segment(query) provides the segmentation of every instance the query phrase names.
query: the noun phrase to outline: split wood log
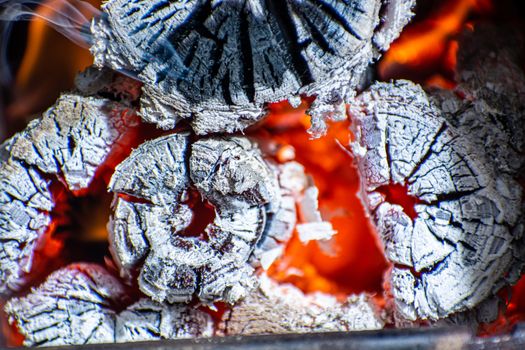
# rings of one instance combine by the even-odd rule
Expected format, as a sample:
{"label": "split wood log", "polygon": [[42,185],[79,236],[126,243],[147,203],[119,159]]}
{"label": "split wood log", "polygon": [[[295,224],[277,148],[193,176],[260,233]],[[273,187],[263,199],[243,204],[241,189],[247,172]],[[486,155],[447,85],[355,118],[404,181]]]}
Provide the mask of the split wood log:
{"label": "split wood log", "polygon": [[222,320],[218,327],[218,334],[223,335],[276,334],[338,331],[347,331],[381,329],[384,325],[372,301],[366,295],[352,296],[343,302],[337,301],[335,297],[321,293],[306,295],[294,286],[290,285],[279,285],[263,275],[260,279],[259,287],[251,293],[243,300],[224,313]]}
{"label": "split wood log", "polygon": [[[123,277],[130,279],[135,277],[135,271],[139,270],[138,285],[145,294],[158,301],[187,302],[196,297],[206,303],[222,300],[228,303],[233,303],[246,295],[253,286],[253,267],[248,263],[255,249],[259,257],[268,249],[279,249],[289,237],[295,221],[295,209],[290,202],[290,195],[282,192],[278,182],[279,168],[266,162],[256,144],[243,137],[214,137],[201,139],[192,143],[189,133],[179,133],[166,136],[144,143],[116,168],[110,184],[110,190],[116,194],[109,226],[111,251]],[[203,220],[188,201],[192,191],[198,191],[201,197],[213,207],[215,217],[198,232],[191,234],[187,232],[194,219]],[[273,244],[265,243],[267,239]]]}
{"label": "split wood log", "polygon": [[46,181],[39,172],[21,162],[9,157],[9,149],[12,143],[12,139],[0,146],[0,240],[1,244],[0,251],[0,295],[7,295],[24,287],[26,274],[31,271],[35,252],[45,239],[51,220],[49,212],[53,209],[53,200]]}
{"label": "split wood log", "polygon": [[137,126],[140,121],[138,117],[121,104],[97,97],[85,97],[75,94],[64,94],[57,100],[56,104],[44,113],[41,118],[31,122],[25,130],[15,135],[1,146],[0,169],[0,294],[7,295],[22,288],[28,273],[31,271],[36,251],[44,246],[50,229],[51,215],[55,202],[49,187],[53,179],[62,182],[73,193],[87,189],[99,167],[113,150],[118,146],[126,130]]}
{"label": "split wood log", "polygon": [[[383,243],[386,256],[394,265],[390,275],[390,284],[398,311],[407,319],[439,319],[477,306],[505,285],[516,281],[523,265],[523,250],[522,193],[519,184],[506,174],[500,172],[484,148],[480,148],[473,135],[451,125],[421,88],[407,81],[388,83],[376,83],[356,100],[351,109],[352,122],[356,139],[353,148],[362,177],[363,198]],[[382,190],[396,184],[406,186],[408,195],[414,197],[416,218],[410,217],[402,205],[390,200]]]}
{"label": "split wood log", "polygon": [[211,336],[213,332],[213,322],[209,315],[189,305],[164,305],[144,298],[129,306],[125,307],[130,302],[128,290],[114,277],[102,267],[94,264],[74,264],[52,273],[43,284],[24,297],[10,299],[5,308],[10,323],[15,325],[24,338],[24,346],[51,346],[122,342],[186,338],[202,336]]}
{"label": "split wood log", "polygon": [[260,120],[265,115],[264,104],[288,99],[294,106],[300,102],[300,96],[317,96],[308,114],[312,116],[311,132],[315,135],[323,133],[325,118],[345,118],[345,101],[352,96],[370,63],[393,41],[411,17],[414,0],[349,0],[224,1],[216,2],[211,1],[109,0],[102,6],[103,14],[92,23],[93,45],[91,49],[97,66],[105,66],[132,74],[145,83],[141,112],[145,121],[152,122],[166,129],[174,127],[179,120],[191,118],[191,124],[197,134],[239,131]]}

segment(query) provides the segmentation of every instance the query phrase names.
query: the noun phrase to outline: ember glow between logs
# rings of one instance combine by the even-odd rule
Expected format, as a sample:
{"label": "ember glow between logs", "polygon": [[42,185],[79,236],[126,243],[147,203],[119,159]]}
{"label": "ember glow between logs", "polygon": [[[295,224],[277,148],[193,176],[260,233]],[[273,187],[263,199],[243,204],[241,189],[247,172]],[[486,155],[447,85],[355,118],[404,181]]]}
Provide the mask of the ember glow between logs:
{"label": "ember glow between logs", "polygon": [[348,151],[343,148],[349,141],[348,122],[340,122],[331,124],[327,135],[317,140],[310,140],[305,131],[309,126],[308,119],[303,113],[305,109],[293,109],[286,102],[270,106],[270,115],[266,122],[269,137],[280,147],[278,153],[292,148],[298,162],[305,166],[306,172],[312,176],[316,185],[319,189],[319,202],[320,210],[326,220],[330,221],[337,232],[329,252],[317,242],[311,242],[305,247],[294,234],[283,257],[275,263],[270,271],[270,276],[281,282],[292,282],[306,292],[320,291],[336,294],[358,293],[364,291],[380,293],[383,274],[386,268],[386,263],[375,239],[373,232],[357,194],[359,183],[357,171],[352,164],[352,159]]}
{"label": "ember glow between logs", "polygon": [[[518,252],[494,271],[503,275],[488,292],[480,281],[483,298],[471,293],[451,306],[438,296],[424,304],[416,293],[435,293],[433,275],[457,263],[453,255],[460,251],[458,260],[478,264],[474,256],[484,241],[467,241],[461,236],[475,225],[484,234],[492,229],[504,238],[487,243],[487,258],[494,259],[520,247],[512,235],[518,225],[514,209],[504,205],[521,201],[511,152],[489,165],[469,153],[476,147],[461,143],[473,112],[496,120],[510,112],[495,102],[471,79],[471,75],[461,62],[462,37],[476,32],[481,19],[490,19],[497,6],[489,0],[446,0],[431,10],[419,3],[415,21],[409,24],[372,68],[380,81],[405,78],[422,85],[422,90],[407,82],[383,83],[372,81],[370,76],[343,82],[359,92],[345,92],[340,95],[318,83],[282,102],[264,104],[266,116],[256,115],[261,101],[249,100],[250,111],[231,126],[229,118],[242,98],[223,92],[230,109],[217,112],[228,131],[235,130],[238,140],[214,129],[207,114],[193,118],[180,117],[173,112],[183,102],[189,106],[185,113],[198,115],[206,98],[216,103],[216,95],[176,100],[158,101],[164,83],[149,91],[149,72],[134,72],[135,66],[123,67],[129,76],[112,73],[110,81],[89,77],[85,85],[76,87],[80,95],[106,99],[119,106],[104,112],[120,135],[95,170],[90,186],[71,188],[66,171],[49,172],[38,170],[49,184],[54,208],[47,213],[52,219],[36,246],[32,270],[23,277],[24,285],[1,302],[11,316],[19,313],[32,322],[34,316],[20,305],[33,305],[31,288],[40,287],[46,301],[52,304],[57,288],[69,291],[66,281],[71,280],[73,296],[80,290],[105,295],[99,315],[115,320],[115,329],[96,330],[103,341],[133,341],[143,331],[133,315],[151,315],[178,319],[171,327],[150,331],[151,339],[256,333],[348,330],[412,325],[431,326],[443,320],[477,326],[480,336],[508,333],[517,322],[525,321],[525,282],[523,277],[513,287],[514,266],[522,261]],[[16,76],[7,113],[9,136],[23,128],[27,116],[50,106],[59,93],[72,87],[74,74],[91,63],[89,53],[59,39],[39,20],[30,23],[27,49]],[[200,247],[247,260],[244,267],[221,266],[225,274],[216,278],[214,264],[176,260],[183,268],[173,270],[177,278],[163,275],[164,269],[154,270],[161,260],[169,271],[176,263],[164,247],[173,246],[180,257]],[[157,159],[171,154],[176,146],[185,159],[169,170],[183,174],[186,190],[177,193],[180,179],[159,174],[160,163],[151,162],[147,179],[136,174],[124,175],[121,167],[143,158]],[[299,225],[313,223],[301,212],[308,188],[318,191],[315,213],[326,237],[305,242],[299,235]],[[2,310],[2,329],[9,345],[40,344],[38,340],[28,339]],[[455,188],[451,193],[432,193],[427,187],[435,175],[428,159]],[[423,222],[433,222],[432,243],[426,254],[415,251]],[[291,323],[272,327],[265,319],[268,305],[278,305]],[[181,241],[164,240],[155,226],[143,227],[163,215],[169,218],[167,226]],[[377,136],[401,131],[408,136],[416,124],[422,133],[409,142],[402,137],[384,140]],[[489,142],[498,143],[505,135],[485,133],[475,122],[470,128]],[[336,42],[321,41],[317,32],[309,40],[330,54]],[[184,141],[171,142],[165,150],[155,142],[189,132]],[[395,163],[405,150],[403,142],[414,148],[413,160]],[[363,323],[344,316],[347,309],[369,316]],[[383,142],[391,152],[373,154],[371,144]],[[226,173],[202,178],[210,163]],[[109,54],[96,52],[111,67],[122,63]],[[379,34],[370,53],[376,60],[382,48]],[[165,131],[141,120],[143,116],[165,129],[176,120],[178,128]],[[255,257],[245,252],[239,237],[254,245]],[[213,161],[213,152],[219,149],[234,156]],[[388,163],[388,174],[373,171],[374,165]],[[403,120],[395,119],[409,108],[421,108]],[[485,84],[499,93],[509,86],[491,83]],[[494,303],[499,317],[483,317]],[[289,235],[271,231],[275,227],[291,227]],[[256,245],[254,237],[261,225],[267,226]],[[241,91],[256,96],[245,79]],[[114,288],[104,294],[101,284],[110,281]],[[59,77],[65,81],[51,88],[47,82]],[[220,77],[222,90],[228,90],[229,78]],[[381,108],[402,101],[398,111]],[[116,22],[98,22],[99,29],[114,26]],[[231,196],[232,208],[222,202],[221,196]],[[184,88],[184,79],[179,79],[172,91]],[[293,168],[292,184],[282,182]],[[347,70],[360,72],[360,65],[352,63]],[[60,9],[61,0],[45,2]],[[489,158],[505,147],[481,155]],[[202,151],[202,163],[191,158]],[[263,321],[251,319],[257,313],[263,314]],[[298,74],[303,83],[314,78]],[[213,74],[224,74],[217,63]],[[239,195],[235,191],[242,186],[247,194]],[[441,163],[447,156],[455,166]],[[239,67],[239,71],[252,71],[254,67]],[[310,311],[302,314],[295,309],[305,307]],[[89,298],[78,298],[90,308]],[[160,64],[148,56],[148,65]],[[453,227],[452,231],[441,231],[443,225]],[[255,326],[241,327],[245,319]],[[251,308],[250,303],[260,303],[260,309]],[[276,242],[264,241],[268,233]],[[82,261],[95,264],[68,265]],[[283,213],[293,212],[293,221]],[[429,144],[416,144],[415,140],[424,140]],[[295,161],[304,172],[292,167]],[[197,285],[206,282],[205,292]],[[173,78],[159,74],[159,80]],[[238,227],[241,220],[250,227]],[[327,313],[336,319],[325,320]],[[142,181],[142,189],[133,186]],[[506,244],[518,247],[505,249]]]}
{"label": "ember glow between logs", "polygon": [[378,72],[382,80],[401,78],[408,78],[432,86],[451,88],[455,87],[454,74],[458,44],[454,37],[465,28],[472,25],[471,18],[490,14],[493,10],[492,0],[447,0],[434,3],[435,10],[426,17],[409,25],[381,59],[378,68]]}

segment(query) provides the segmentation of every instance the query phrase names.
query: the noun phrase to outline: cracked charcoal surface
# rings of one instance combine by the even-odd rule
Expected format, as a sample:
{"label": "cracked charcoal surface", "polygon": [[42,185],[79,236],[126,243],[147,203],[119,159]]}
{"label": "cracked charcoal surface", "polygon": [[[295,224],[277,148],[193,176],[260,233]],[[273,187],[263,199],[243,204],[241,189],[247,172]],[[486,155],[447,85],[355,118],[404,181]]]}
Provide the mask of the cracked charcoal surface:
{"label": "cracked charcoal surface", "polygon": [[[523,226],[520,221],[522,193],[518,184],[508,176],[501,174],[486,153],[466,134],[450,125],[421,88],[407,81],[399,81],[391,84],[377,83],[359,97],[351,112],[357,141],[353,146],[362,176],[364,196],[368,208],[382,240],[387,258],[394,264],[390,279],[392,291],[398,311],[407,319],[437,319],[475,307],[505,285],[516,281],[523,263]],[[377,190],[381,185],[406,184],[409,194],[418,198],[422,203],[414,205],[418,216],[413,220],[404,212],[401,206],[387,202]]]}
{"label": "cracked charcoal surface", "polygon": [[50,175],[63,178],[67,187],[73,191],[87,188],[92,180],[99,165],[103,162],[119,139],[121,131],[137,123],[138,119],[125,113],[124,109],[117,104],[104,99],[84,97],[73,94],[65,94],[57,100],[56,104],[44,113],[41,118],[31,122],[25,130],[17,134],[3,144],[0,159],[0,294],[7,295],[22,288],[27,281],[27,275],[32,270],[35,251],[44,245],[51,221],[50,213],[55,204],[49,189]]}
{"label": "cracked charcoal surface", "polygon": [[522,176],[525,165],[525,98],[525,74],[522,67],[522,58],[525,51],[525,38],[522,32],[512,27],[496,27],[486,24],[478,24],[473,31],[467,31],[460,36],[456,77],[459,85],[455,90],[466,97],[460,100],[453,92],[443,91],[431,91],[448,121],[463,132],[472,135],[472,141],[487,150],[488,156],[497,166],[498,170],[512,176]]}
{"label": "cracked charcoal surface", "polygon": [[49,346],[106,343],[184,338],[212,335],[212,321],[210,316],[192,307],[185,305],[163,305],[144,298],[118,312],[129,300],[128,292],[121,283],[101,266],[81,263],[68,266],[51,274],[43,284],[24,297],[10,299],[5,308],[11,323],[15,324],[25,339],[24,346]]}
{"label": "cracked charcoal surface", "polygon": [[317,332],[346,331],[379,329],[383,328],[383,323],[371,301],[364,295],[349,297],[345,302],[339,302],[332,296],[321,293],[306,295],[292,285],[279,285],[262,275],[259,287],[251,293],[243,300],[225,313],[219,326],[219,334],[226,335],[275,334]]}
{"label": "cracked charcoal surface", "polygon": [[39,118],[30,123],[25,130],[13,137],[13,144],[10,151],[12,157],[23,161],[29,165],[37,167],[41,172],[48,174],[60,174],[64,179],[68,188],[72,191],[87,188],[92,180],[98,167],[106,158],[123,130],[127,127],[132,126],[137,122],[129,111],[126,116],[126,110],[123,106],[105,99],[78,96],[73,94],[65,94],[58,99],[54,106],[49,109]]}
{"label": "cracked charcoal surface", "polygon": [[[110,226],[110,241],[112,254],[125,278],[132,278],[135,270],[139,269],[138,285],[143,292],[157,301],[186,302],[195,297],[205,302],[221,300],[232,303],[244,296],[253,283],[253,268],[247,263],[267,224],[267,216],[278,213],[284,205],[276,174],[263,159],[257,146],[245,137],[217,137],[201,139],[191,144],[189,134],[182,133],[169,135],[144,143],[117,167],[110,184],[110,190],[116,194]],[[190,225],[193,215],[192,208],[186,202],[190,188],[198,190],[202,198],[214,206],[215,218],[204,230],[198,238],[185,235],[185,229]]]}
{"label": "cracked charcoal surface", "polygon": [[154,301],[148,298],[142,298],[139,301],[128,307],[117,316],[116,321],[116,342],[144,341],[164,339],[176,339],[202,337],[209,337],[214,334],[213,323],[211,316],[192,305],[182,304],[162,304]]}
{"label": "cracked charcoal surface", "polygon": [[[48,184],[36,170],[14,159],[3,158],[0,164],[0,277],[0,295],[7,295],[22,288],[25,283],[25,275],[31,271],[35,252],[48,229],[51,219],[49,213],[54,205],[51,195],[48,189]],[[10,146],[11,142],[9,141],[0,146],[4,150]]]}
{"label": "cracked charcoal surface", "polygon": [[310,0],[304,1],[290,0],[222,1],[218,2],[189,0],[182,1],[110,0],[103,5],[104,16],[95,20],[92,26],[94,43],[91,49],[97,65],[130,72],[146,84],[142,98],[142,115],[145,121],[156,123],[163,128],[173,128],[180,119],[192,118],[192,125],[197,134],[239,131],[260,120],[265,115],[264,104],[305,95],[318,96],[310,111],[313,123],[312,134],[324,132],[324,118],[345,118],[344,100],[352,96],[368,65],[379,56],[380,50],[386,50],[412,16],[413,0],[382,1],[378,0]]}

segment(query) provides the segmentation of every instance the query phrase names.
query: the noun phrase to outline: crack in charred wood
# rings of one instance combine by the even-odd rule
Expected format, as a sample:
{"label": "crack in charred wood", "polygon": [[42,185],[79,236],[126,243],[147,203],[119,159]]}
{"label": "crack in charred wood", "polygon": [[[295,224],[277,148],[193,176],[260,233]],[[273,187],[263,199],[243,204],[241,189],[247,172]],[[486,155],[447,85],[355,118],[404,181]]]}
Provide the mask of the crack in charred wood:
{"label": "crack in charred wood", "polygon": [[[146,86],[141,101],[143,118],[164,128],[173,128],[181,119],[192,118],[191,124],[197,134],[243,130],[265,116],[265,104],[304,95],[317,96],[317,101],[311,108],[314,124],[311,132],[316,135],[324,133],[324,118],[344,118],[344,102],[353,96],[366,68],[397,36],[412,14],[413,0],[386,1],[376,0],[354,0],[347,2],[332,0],[299,1],[295,0],[278,1],[270,0],[213,2],[209,1],[195,1],[171,2],[135,0],[110,0],[103,5],[104,15],[96,19],[91,28],[94,38],[92,50],[97,65],[134,73]],[[380,18],[380,7],[385,16]]]}

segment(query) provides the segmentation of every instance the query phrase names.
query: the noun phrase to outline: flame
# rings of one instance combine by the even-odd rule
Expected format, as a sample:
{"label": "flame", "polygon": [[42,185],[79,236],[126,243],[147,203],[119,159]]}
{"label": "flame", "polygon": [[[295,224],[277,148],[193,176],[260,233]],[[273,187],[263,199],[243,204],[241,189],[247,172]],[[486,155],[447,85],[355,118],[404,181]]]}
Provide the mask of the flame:
{"label": "flame", "polygon": [[456,53],[459,45],[453,38],[465,27],[470,16],[488,13],[494,9],[491,0],[446,0],[440,4],[439,10],[433,12],[430,17],[414,23],[406,28],[385,54],[379,64],[378,70],[380,78],[384,80],[399,78],[409,78],[417,82],[448,88],[454,87],[453,77],[456,64]]}
{"label": "flame", "polygon": [[[92,64],[92,58],[88,50],[79,47],[49,26],[45,18],[51,18],[54,13],[58,13],[67,2],[56,0],[45,0],[35,11],[34,19],[29,23],[28,32],[27,47],[16,75],[14,86],[11,90],[11,102],[6,111],[7,118],[11,122],[24,119],[33,114],[41,111],[53,103],[62,91],[71,89],[75,75],[81,70]],[[100,7],[101,0],[87,0],[92,6]]]}
{"label": "flame", "polygon": [[359,179],[351,157],[341,146],[349,143],[349,122],[332,123],[326,136],[316,140],[310,140],[306,131],[309,127],[309,118],[304,114],[309,101],[305,101],[299,108],[294,109],[286,102],[270,105],[270,114],[265,124],[269,131],[271,139],[282,146],[277,153],[278,158],[284,154],[286,160],[290,160],[290,154],[295,155],[295,159],[304,166],[307,173],[312,176],[319,191],[319,207],[324,220],[330,221],[336,232],[334,245],[335,255],[325,251],[317,242],[310,242],[305,246],[298,238],[296,232],[286,247],[284,255],[273,264],[267,274],[274,279],[283,283],[292,283],[306,292],[320,291],[337,295],[343,295],[365,291],[381,293],[382,278],[387,265],[361,203],[357,195],[359,188]]}

